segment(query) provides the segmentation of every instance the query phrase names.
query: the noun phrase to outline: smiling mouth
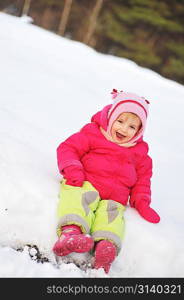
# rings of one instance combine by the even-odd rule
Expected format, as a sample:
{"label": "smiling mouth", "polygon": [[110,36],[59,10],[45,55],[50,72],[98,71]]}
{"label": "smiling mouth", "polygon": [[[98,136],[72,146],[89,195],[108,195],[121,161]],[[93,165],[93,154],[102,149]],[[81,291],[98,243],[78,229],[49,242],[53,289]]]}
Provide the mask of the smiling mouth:
{"label": "smiling mouth", "polygon": [[118,132],[116,132],[116,136],[117,138],[122,140],[122,139],[126,137],[126,136],[123,135]]}

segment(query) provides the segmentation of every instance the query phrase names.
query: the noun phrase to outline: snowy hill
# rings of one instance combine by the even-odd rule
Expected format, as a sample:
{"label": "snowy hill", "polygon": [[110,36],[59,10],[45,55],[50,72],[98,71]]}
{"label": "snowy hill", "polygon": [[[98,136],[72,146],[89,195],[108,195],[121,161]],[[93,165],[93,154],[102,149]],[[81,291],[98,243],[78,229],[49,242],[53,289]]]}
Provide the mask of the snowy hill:
{"label": "snowy hill", "polygon": [[[184,144],[183,137],[184,87],[178,83],[168,80],[149,70],[137,66],[134,62],[124,59],[98,53],[83,44],[60,37],[26,22],[26,18],[18,18],[0,13],[0,79],[1,85],[0,108],[1,131],[0,148],[0,180],[1,184],[0,193],[0,277],[184,277],[184,224],[183,211],[184,207],[183,184],[184,156]],[[150,114],[144,140],[149,142],[151,155],[154,163],[152,183],[152,207],[158,211],[161,217],[161,222],[155,225],[147,222],[141,218],[135,210],[128,207],[125,213],[126,227],[126,234],[121,253],[113,264],[110,272],[107,276],[102,270],[82,271],[73,264],[62,264],[58,267],[52,252],[52,247],[56,239],[55,227],[57,222],[56,211],[58,197],[60,176],[58,172],[56,161],[56,148],[60,142],[73,133],[78,131],[85,123],[89,122],[91,116],[105,105],[110,103],[110,93],[113,88],[134,92],[147,98],[150,102]],[[29,248],[25,245],[36,245],[44,257],[48,258],[49,262],[37,263],[29,258]],[[22,247],[23,252],[14,250]]]}

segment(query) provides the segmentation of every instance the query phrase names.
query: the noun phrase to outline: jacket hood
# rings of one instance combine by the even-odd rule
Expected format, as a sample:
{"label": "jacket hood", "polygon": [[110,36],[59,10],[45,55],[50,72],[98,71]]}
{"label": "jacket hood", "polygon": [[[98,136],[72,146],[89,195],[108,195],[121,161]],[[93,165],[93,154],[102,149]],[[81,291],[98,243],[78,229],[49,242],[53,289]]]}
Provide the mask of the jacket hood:
{"label": "jacket hood", "polygon": [[95,122],[96,123],[100,126],[106,131],[107,130],[108,122],[108,115],[109,111],[112,106],[112,104],[105,106],[102,110],[97,112],[96,114],[92,116],[91,121],[91,122]]}

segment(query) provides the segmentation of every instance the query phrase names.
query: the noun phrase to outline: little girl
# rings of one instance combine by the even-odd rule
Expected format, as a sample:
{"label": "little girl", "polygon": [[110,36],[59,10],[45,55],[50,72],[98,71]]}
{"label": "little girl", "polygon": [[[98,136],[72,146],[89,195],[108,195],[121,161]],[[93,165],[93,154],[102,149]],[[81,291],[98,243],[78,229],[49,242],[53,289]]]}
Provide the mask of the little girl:
{"label": "little girl", "polygon": [[122,240],[124,235],[124,221],[123,214],[128,201],[131,207],[135,208],[143,218],[152,223],[157,223],[161,220],[159,216],[150,206],[151,199],[150,180],[152,173],[152,161],[148,154],[148,147],[147,143],[143,141],[143,135],[145,130],[149,103],[146,99],[135,94],[123,92],[119,92],[113,88],[112,96],[114,103],[106,106],[92,117],[91,122],[84,126],[79,132],[72,135],[65,141],[61,143],[57,149],[57,155],[59,171],[63,175],[64,179],[61,184],[60,200],[58,210],[59,221],[57,230],[59,238],[55,244],[53,250],[56,255],[63,256],[73,252],[82,253],[94,249],[94,269],[103,268],[107,274],[111,265],[121,249]]}

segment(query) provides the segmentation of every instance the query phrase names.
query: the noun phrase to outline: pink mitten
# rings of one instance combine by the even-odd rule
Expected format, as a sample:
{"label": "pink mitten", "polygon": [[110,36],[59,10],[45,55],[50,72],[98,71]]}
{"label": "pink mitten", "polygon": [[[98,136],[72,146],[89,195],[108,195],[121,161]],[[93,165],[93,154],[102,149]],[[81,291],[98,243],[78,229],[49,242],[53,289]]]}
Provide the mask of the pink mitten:
{"label": "pink mitten", "polygon": [[76,166],[72,165],[65,168],[63,172],[64,177],[66,180],[66,184],[70,185],[75,186],[81,187],[82,186],[85,179],[85,176],[83,170],[80,166]]}
{"label": "pink mitten", "polygon": [[158,223],[160,221],[160,217],[159,216],[156,212],[156,211],[151,208],[146,202],[142,201],[143,202],[139,202],[136,206],[136,208],[139,213],[143,218],[152,223]]}

